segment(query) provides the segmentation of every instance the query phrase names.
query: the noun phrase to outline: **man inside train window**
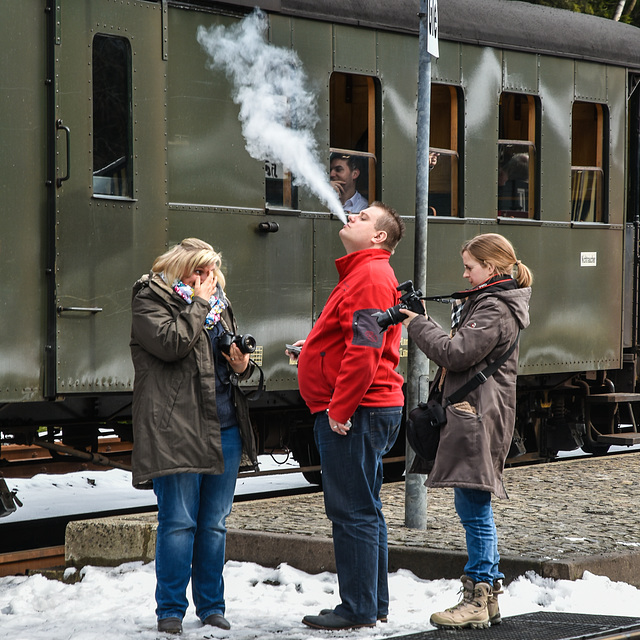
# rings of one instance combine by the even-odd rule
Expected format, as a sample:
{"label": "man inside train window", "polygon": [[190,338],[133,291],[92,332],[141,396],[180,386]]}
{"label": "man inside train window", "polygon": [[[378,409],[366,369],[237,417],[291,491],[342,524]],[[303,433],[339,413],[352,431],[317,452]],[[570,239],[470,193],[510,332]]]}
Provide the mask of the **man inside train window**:
{"label": "man inside train window", "polygon": [[349,213],[358,213],[368,207],[368,200],[361,194],[357,190],[357,181],[361,171],[359,165],[359,159],[355,156],[344,154],[332,153],[330,163],[330,181],[331,185],[336,191],[345,211]]}

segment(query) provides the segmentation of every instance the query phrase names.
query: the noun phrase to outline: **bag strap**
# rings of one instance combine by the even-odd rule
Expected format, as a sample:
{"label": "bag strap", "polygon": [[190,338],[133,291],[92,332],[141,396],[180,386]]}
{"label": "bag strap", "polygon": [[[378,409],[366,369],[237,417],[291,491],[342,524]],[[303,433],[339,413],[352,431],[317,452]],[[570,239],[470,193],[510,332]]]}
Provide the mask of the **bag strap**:
{"label": "bag strap", "polygon": [[447,397],[443,406],[445,407],[459,402],[469,393],[485,382],[505,363],[513,352],[519,340],[520,330],[516,338],[508,350],[499,358],[490,364],[484,369],[473,377],[456,391]]}

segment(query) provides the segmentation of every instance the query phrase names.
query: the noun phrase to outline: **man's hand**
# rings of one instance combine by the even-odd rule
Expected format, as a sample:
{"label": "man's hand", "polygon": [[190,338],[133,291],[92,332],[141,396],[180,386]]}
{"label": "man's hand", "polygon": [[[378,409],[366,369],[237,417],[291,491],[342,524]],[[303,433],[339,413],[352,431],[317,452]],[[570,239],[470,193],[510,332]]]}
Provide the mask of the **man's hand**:
{"label": "man's hand", "polygon": [[327,414],[328,419],[331,430],[340,435],[346,436],[351,427],[351,421],[349,420],[345,423],[339,423],[333,419]]}

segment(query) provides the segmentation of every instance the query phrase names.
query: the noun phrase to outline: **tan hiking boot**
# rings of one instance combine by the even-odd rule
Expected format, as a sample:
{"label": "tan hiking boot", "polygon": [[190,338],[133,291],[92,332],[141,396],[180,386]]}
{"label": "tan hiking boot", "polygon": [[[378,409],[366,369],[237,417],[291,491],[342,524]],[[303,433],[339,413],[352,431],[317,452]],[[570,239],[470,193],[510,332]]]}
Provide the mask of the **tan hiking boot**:
{"label": "tan hiking boot", "polygon": [[492,588],[489,584],[484,582],[475,584],[468,576],[463,575],[461,579],[462,585],[462,597],[458,604],[444,611],[431,614],[430,623],[434,626],[440,628],[489,628],[488,598],[492,593]]}
{"label": "tan hiking boot", "polygon": [[504,593],[501,582],[499,580],[495,580],[493,584],[493,589],[487,600],[487,606],[490,624],[493,626],[501,623],[501,616],[498,603],[498,595]]}

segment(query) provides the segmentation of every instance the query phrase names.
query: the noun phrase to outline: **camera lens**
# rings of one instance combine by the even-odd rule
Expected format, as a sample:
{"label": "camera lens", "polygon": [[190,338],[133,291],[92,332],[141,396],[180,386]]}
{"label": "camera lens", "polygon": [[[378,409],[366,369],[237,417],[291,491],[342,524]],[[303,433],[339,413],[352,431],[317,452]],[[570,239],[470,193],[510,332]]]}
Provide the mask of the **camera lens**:
{"label": "camera lens", "polygon": [[241,336],[238,344],[239,349],[244,353],[253,353],[256,348],[256,341],[254,337],[250,334],[246,334]]}

